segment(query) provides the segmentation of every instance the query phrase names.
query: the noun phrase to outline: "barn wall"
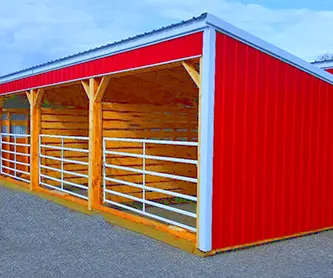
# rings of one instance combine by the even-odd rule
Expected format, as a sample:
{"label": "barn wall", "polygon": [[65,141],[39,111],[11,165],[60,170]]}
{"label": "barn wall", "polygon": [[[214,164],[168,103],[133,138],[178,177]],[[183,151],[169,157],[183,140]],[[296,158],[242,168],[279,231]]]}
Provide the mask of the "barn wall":
{"label": "barn wall", "polygon": [[220,249],[283,237],[333,226],[333,148],[331,143],[333,139],[333,86],[292,66],[223,34],[217,33],[214,142],[213,195],[213,249]]}
{"label": "barn wall", "polygon": [[41,134],[57,135],[74,136],[88,136],[89,131],[88,110],[84,109],[68,108],[41,108]]}
{"label": "barn wall", "polygon": [[[41,134],[68,136],[81,136],[88,137],[89,129],[88,113],[87,109],[63,108],[41,108]],[[64,147],[82,149],[88,149],[88,141],[84,141],[75,139],[66,139],[64,142]],[[82,161],[88,161],[88,153],[77,152],[73,151],[64,151],[64,156],[66,159]],[[88,174],[88,166],[82,165],[77,165],[70,163],[64,163],[64,170],[76,172],[84,174]],[[72,175],[64,174],[64,178],[68,181],[80,184],[86,184],[88,179],[77,177]],[[61,139],[55,138],[42,138],[42,144],[57,146],[61,147]],[[43,165],[44,165],[56,168],[61,168],[61,162],[44,158],[42,160]],[[43,149],[43,154],[57,157],[61,157],[61,150]],[[46,174],[52,177],[60,178],[61,174],[58,172],[50,170],[42,169],[42,173]],[[53,185],[59,185],[59,182],[47,180],[47,183]]]}
{"label": "barn wall", "polygon": [[[113,103],[109,103],[103,102],[103,137],[167,140],[183,140],[196,142],[198,137],[198,131],[197,106],[187,107],[178,105],[160,105],[128,103],[129,104]],[[157,188],[190,195],[196,195],[197,186],[193,183],[146,175],[146,185]],[[146,160],[146,170],[185,176],[196,178],[197,174],[196,166],[187,164],[167,162],[152,160]],[[146,144],[147,149],[146,154],[151,155],[177,157],[192,159],[197,159],[197,148],[193,147],[164,145]],[[142,154],[142,143],[131,143],[107,142],[107,149],[116,151]],[[116,165],[134,167],[142,170],[143,162],[141,158],[132,158],[121,156],[109,156],[107,162]],[[106,173],[114,178],[141,184],[142,182],[142,175],[126,171],[112,169],[108,169]],[[113,190],[138,197],[142,197],[142,190],[131,187],[108,182],[108,187]],[[170,196],[154,192],[146,192],[146,199],[170,198]],[[120,202],[130,201],[123,198],[113,196],[108,198]]]}

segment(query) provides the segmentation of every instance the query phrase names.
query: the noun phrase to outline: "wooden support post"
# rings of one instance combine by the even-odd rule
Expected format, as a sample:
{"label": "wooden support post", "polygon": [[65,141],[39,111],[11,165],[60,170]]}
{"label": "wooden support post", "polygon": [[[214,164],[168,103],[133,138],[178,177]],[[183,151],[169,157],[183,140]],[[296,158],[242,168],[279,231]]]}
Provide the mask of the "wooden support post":
{"label": "wooden support post", "polygon": [[1,112],[5,101],[5,97],[3,96],[1,96],[0,99],[0,106]]}
{"label": "wooden support post", "polygon": [[[2,134],[2,122],[3,106],[5,101],[5,97],[3,96],[1,96],[0,99],[0,131]],[[2,162],[2,160],[3,154],[1,150],[1,158],[0,158]],[[2,168],[2,164],[3,165],[1,161],[0,164],[1,162],[0,168]],[[0,148],[2,148],[2,142],[0,145]],[[3,140],[2,135],[1,138],[0,136],[1,140]]]}
{"label": "wooden support post", "polygon": [[197,230],[197,238],[196,247],[199,248],[199,233],[200,229],[199,224],[200,223],[199,219],[200,215],[199,216],[200,208],[200,187],[199,189],[200,183],[200,146],[201,146],[200,141],[201,130],[202,106],[202,85],[201,87],[202,81],[202,58],[200,58],[200,62],[199,66],[200,72],[197,71],[195,67],[191,64],[187,62],[182,62],[183,66],[199,89],[198,96],[198,142],[197,157],[198,161],[197,170],[197,210],[196,209],[197,215],[197,220],[196,224]]}
{"label": "wooden support post", "polygon": [[1,116],[0,121],[0,131],[2,134],[2,111],[5,100],[5,98],[6,97],[2,96],[0,98],[0,118]]}
{"label": "wooden support post", "polygon": [[30,191],[39,186],[39,141],[41,113],[40,106],[41,101],[44,93],[44,89],[40,89],[36,90],[31,90],[30,92],[26,92],[27,97],[30,103],[30,187]]}
{"label": "wooden support post", "polygon": [[101,189],[102,181],[102,123],[102,99],[109,82],[109,77],[103,77],[100,82],[93,78],[89,79],[89,83],[86,81],[82,81],[82,85],[89,99],[89,165],[88,196],[88,209],[93,210],[94,208],[102,203],[102,187]]}

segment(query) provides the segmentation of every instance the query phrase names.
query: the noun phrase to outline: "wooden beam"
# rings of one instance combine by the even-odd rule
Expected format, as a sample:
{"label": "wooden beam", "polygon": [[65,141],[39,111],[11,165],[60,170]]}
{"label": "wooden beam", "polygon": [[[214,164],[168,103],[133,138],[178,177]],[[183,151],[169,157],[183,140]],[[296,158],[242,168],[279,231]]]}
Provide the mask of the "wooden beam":
{"label": "wooden beam", "polygon": [[39,145],[40,123],[41,115],[40,104],[44,93],[44,89],[37,90],[32,90],[27,94],[30,104],[30,186],[30,190],[33,190],[39,186]]}
{"label": "wooden beam", "polygon": [[5,101],[5,97],[4,96],[0,96],[0,108],[2,109]]}
{"label": "wooden beam", "polygon": [[[5,100],[5,98],[6,97],[2,96],[0,98],[0,131],[2,134],[2,120],[3,108]],[[1,152],[1,160],[2,158],[3,152]]]}
{"label": "wooden beam", "polygon": [[32,101],[31,100],[31,95],[30,91],[27,91],[25,92],[28,100],[31,106]]}
{"label": "wooden beam", "polygon": [[25,93],[30,104],[30,106],[36,107],[34,106],[39,105],[40,105],[42,99],[44,94],[45,90],[44,88],[41,88],[37,90],[26,91]]}
{"label": "wooden beam", "polygon": [[101,80],[98,87],[96,94],[94,97],[94,102],[101,102],[103,98],[103,97],[108,85],[111,78],[111,76],[104,76]]}
{"label": "wooden beam", "polygon": [[90,99],[89,83],[89,81],[85,80],[82,80],[81,83],[87,95],[88,99]]}
{"label": "wooden beam", "polygon": [[191,77],[194,82],[197,86],[199,89],[201,84],[200,75],[198,71],[197,71],[193,65],[187,62],[182,62],[182,64],[183,66]]}
{"label": "wooden beam", "polygon": [[[107,75],[111,77],[109,78],[118,78],[144,73],[150,72],[149,73],[167,69],[171,69],[176,67],[180,67],[182,66],[181,62],[172,62],[170,63],[159,65],[155,65],[153,66],[136,69],[137,68],[131,69],[124,71],[112,73],[110,73]],[[194,61],[192,62],[196,62],[200,61],[196,58],[192,60]]]}
{"label": "wooden beam", "polygon": [[91,210],[102,204],[102,186],[101,188],[102,182],[102,102],[96,102],[96,99],[100,99],[98,94],[104,94],[105,89],[107,85],[108,80],[103,81],[103,78],[99,85],[96,79],[91,78],[88,85],[87,82],[83,82],[83,86],[85,89],[89,99],[89,164],[88,195],[88,209]]}
{"label": "wooden beam", "polygon": [[37,93],[33,103],[34,107],[39,106],[40,106],[42,99],[44,95],[45,90],[42,88],[41,88],[37,90]]}
{"label": "wooden beam", "polygon": [[90,78],[89,81],[89,96],[90,100],[94,101],[94,97],[96,96],[99,85],[99,82],[94,78]]}
{"label": "wooden beam", "polygon": [[43,97],[45,91],[44,88],[41,88],[36,90],[26,91],[25,93],[30,104],[30,106],[32,105],[33,107],[40,104]]}

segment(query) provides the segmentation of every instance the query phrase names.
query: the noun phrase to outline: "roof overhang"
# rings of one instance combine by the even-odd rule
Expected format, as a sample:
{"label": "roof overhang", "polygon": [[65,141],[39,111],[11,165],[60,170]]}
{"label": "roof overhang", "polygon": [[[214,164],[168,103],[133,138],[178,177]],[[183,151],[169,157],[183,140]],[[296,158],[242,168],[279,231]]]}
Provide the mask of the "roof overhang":
{"label": "roof overhang", "polygon": [[35,67],[5,76],[0,77],[0,84],[20,79],[38,74],[55,70],[113,55],[165,41],[184,36],[201,31],[207,28],[213,28],[251,46],[277,58],[325,81],[333,84],[333,75],[321,69],[330,67],[330,63],[324,64],[311,64],[251,34],[226,22],[211,14],[204,14],[196,18],[173,25],[145,34],[109,45],[92,50],[43,65]]}
{"label": "roof overhang", "polygon": [[88,51],[84,53],[76,55],[43,65],[35,67],[15,73],[0,77],[0,84],[1,84],[20,79],[38,74],[55,70],[86,62],[132,50],[165,41],[184,36],[201,31],[208,27],[206,23],[205,17],[202,16],[201,18],[181,24],[172,26],[172,28],[160,29],[160,30],[115,43],[107,46]]}

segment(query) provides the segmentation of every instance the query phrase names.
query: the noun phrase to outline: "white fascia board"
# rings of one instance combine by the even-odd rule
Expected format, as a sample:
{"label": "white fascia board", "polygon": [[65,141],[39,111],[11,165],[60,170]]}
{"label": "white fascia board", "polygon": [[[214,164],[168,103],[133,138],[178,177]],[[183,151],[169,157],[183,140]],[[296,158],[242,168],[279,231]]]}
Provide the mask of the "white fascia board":
{"label": "white fascia board", "polygon": [[134,38],[127,41],[121,42],[94,50],[72,57],[65,58],[64,60],[52,62],[48,64],[28,70],[16,73],[0,78],[0,84],[20,79],[42,73],[74,65],[109,56],[143,47],[165,41],[202,31],[208,27],[205,22],[205,18],[200,19],[171,28],[147,35],[143,35],[142,37]]}
{"label": "white fascia board", "polygon": [[333,60],[330,61],[316,62],[315,62],[312,64],[322,69],[333,69]]}
{"label": "white fascia board", "polygon": [[215,28],[219,31],[228,35],[251,46],[294,66],[319,78],[329,83],[333,84],[333,75],[323,70],[318,67],[303,60],[263,40],[253,35],[210,14],[208,14],[206,18],[206,23],[211,26]]}
{"label": "white fascia board", "polygon": [[214,130],[214,108],[215,86],[215,67],[216,45],[216,33],[215,28],[210,27],[204,31],[203,42],[202,68],[201,71],[201,86],[200,109],[200,126],[199,143],[200,162],[199,167],[200,175],[198,187],[199,207],[198,212],[199,216],[198,239],[198,247],[201,251],[208,252],[212,250],[212,212],[213,180],[213,152]]}

